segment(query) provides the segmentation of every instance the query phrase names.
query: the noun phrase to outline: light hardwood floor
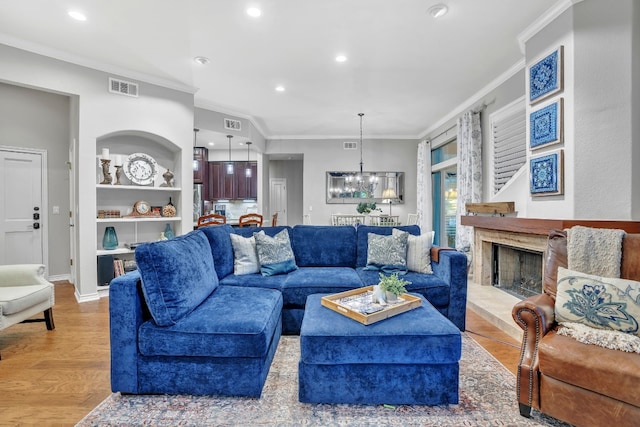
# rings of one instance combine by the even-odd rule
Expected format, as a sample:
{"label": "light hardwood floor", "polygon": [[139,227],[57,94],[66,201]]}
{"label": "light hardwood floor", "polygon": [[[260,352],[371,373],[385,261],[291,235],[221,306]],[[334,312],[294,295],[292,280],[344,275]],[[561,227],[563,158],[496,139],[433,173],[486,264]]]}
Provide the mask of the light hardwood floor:
{"label": "light hardwood floor", "polygon": [[[56,302],[54,309],[55,331],[47,331],[44,323],[19,324],[0,332],[0,389],[0,426],[36,425],[41,426],[73,426],[110,394],[110,371],[108,298],[80,304],[75,301],[73,286],[66,282],[57,282],[55,288]],[[519,356],[519,343],[468,309],[467,314],[467,332],[511,371],[515,372]]]}

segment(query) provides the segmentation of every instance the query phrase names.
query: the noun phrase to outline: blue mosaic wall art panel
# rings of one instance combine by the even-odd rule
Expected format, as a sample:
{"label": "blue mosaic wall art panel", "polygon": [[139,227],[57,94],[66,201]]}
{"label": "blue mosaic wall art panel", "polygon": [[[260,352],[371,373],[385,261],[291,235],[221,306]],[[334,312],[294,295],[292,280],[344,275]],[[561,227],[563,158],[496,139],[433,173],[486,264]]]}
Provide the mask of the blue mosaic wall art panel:
{"label": "blue mosaic wall art panel", "polygon": [[562,70],[563,46],[560,47],[544,58],[529,68],[529,94],[531,103],[537,102],[562,90],[563,77]]}
{"label": "blue mosaic wall art panel", "polygon": [[561,142],[563,134],[562,113],[563,102],[561,97],[561,99],[551,104],[530,113],[529,121],[530,127],[530,148],[535,149],[545,145]]}
{"label": "blue mosaic wall art panel", "polygon": [[530,159],[530,193],[533,195],[546,195],[563,194],[563,189],[562,176],[563,170],[562,166],[563,160],[563,150],[558,150],[551,153]]}

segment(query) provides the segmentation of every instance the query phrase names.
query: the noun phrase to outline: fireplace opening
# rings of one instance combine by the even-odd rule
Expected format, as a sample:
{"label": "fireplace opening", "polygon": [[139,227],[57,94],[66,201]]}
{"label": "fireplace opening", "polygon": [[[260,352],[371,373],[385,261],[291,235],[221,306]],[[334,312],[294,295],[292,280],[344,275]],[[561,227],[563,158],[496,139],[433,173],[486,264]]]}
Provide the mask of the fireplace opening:
{"label": "fireplace opening", "polygon": [[521,299],[542,293],[542,266],[543,254],[540,252],[513,247],[501,244],[492,243],[492,285],[508,293]]}

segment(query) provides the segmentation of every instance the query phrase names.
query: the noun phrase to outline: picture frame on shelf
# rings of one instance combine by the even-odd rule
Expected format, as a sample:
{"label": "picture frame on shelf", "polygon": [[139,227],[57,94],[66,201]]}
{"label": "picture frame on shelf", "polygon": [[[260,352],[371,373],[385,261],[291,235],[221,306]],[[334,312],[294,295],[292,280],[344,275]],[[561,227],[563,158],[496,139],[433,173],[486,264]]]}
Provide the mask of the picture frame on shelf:
{"label": "picture frame on shelf", "polygon": [[529,67],[527,72],[530,104],[534,104],[552,96],[562,91],[564,81],[563,62],[564,46],[561,45],[556,49],[539,60]]}
{"label": "picture frame on shelf", "polygon": [[530,182],[530,192],[532,196],[545,196],[560,195],[564,194],[563,181],[563,171],[564,154],[562,148],[554,151],[548,152],[538,156],[530,158],[529,162]]}
{"label": "picture frame on shelf", "polygon": [[533,111],[529,115],[529,133],[530,149],[535,150],[550,145],[563,142],[564,133],[563,122],[563,97],[556,100]]}

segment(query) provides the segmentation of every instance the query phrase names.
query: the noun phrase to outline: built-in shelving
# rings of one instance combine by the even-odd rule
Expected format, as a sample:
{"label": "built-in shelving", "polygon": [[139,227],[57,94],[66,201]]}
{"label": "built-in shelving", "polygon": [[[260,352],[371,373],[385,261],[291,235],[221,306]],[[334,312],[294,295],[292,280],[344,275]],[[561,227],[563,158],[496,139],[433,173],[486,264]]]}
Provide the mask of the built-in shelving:
{"label": "built-in shelving", "polygon": [[[129,248],[129,244],[158,241],[167,224],[171,224],[174,233],[178,234],[181,229],[182,217],[179,209],[175,217],[151,216],[129,216],[136,202],[143,200],[149,203],[152,207],[161,209],[171,201],[178,210],[181,205],[182,189],[179,184],[181,166],[181,150],[177,145],[163,138],[142,132],[131,131],[112,134],[98,139],[96,149],[96,236],[97,240],[96,255],[98,262],[98,270],[97,291],[100,296],[108,295],[109,272],[101,271],[100,265],[109,269],[113,259],[130,260],[134,258],[134,250]],[[157,162],[158,172],[153,183],[149,185],[135,185],[128,180],[123,172],[120,176],[120,184],[100,184],[104,178],[100,158],[103,150],[109,150],[110,158],[121,160],[134,153],[145,153]],[[102,242],[106,227],[114,227],[118,240],[118,248],[111,250],[103,249]],[[174,174],[173,187],[167,186],[162,175],[166,170],[171,170]],[[115,217],[98,218],[99,211],[119,211]],[[114,165],[112,163],[109,172],[116,182]]]}

